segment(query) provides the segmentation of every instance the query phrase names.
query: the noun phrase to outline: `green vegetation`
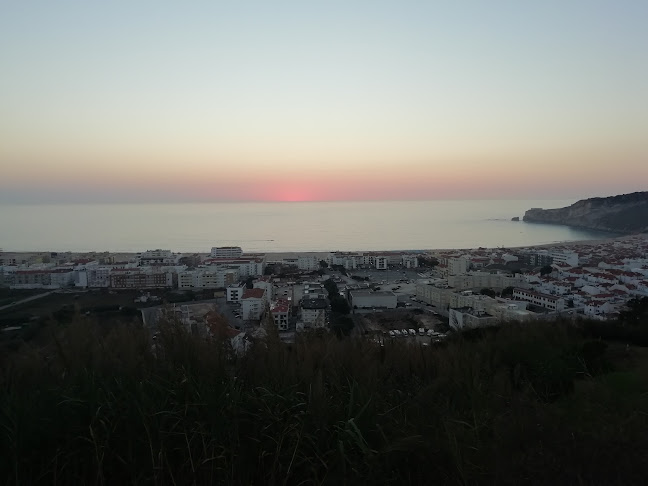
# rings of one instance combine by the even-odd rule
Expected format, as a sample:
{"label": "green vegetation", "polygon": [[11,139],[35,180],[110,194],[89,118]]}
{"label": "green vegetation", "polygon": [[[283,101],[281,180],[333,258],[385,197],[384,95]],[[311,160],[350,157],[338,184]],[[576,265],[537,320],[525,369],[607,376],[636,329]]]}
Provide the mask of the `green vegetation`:
{"label": "green vegetation", "polygon": [[512,297],[514,292],[514,287],[510,286],[505,288],[504,288],[501,293],[501,297]]}
{"label": "green vegetation", "polygon": [[426,267],[431,268],[436,266],[439,265],[439,261],[436,258],[432,257],[426,257],[418,255],[418,262],[420,267]]}
{"label": "green vegetation", "polygon": [[0,306],[4,306],[23,299],[47,292],[47,290],[37,289],[11,289],[7,287],[0,286]]}
{"label": "green vegetation", "polygon": [[329,298],[333,296],[339,295],[339,289],[337,285],[333,280],[329,278],[324,281],[323,285],[327,292],[329,296]]}
{"label": "green vegetation", "polygon": [[347,316],[351,310],[347,300],[339,292],[337,284],[331,279],[328,279],[324,282],[324,286],[327,291],[332,313],[331,312],[330,326],[333,331],[338,337],[347,336],[349,335],[354,326],[353,319]]}
{"label": "green vegetation", "polygon": [[[135,323],[101,326],[72,312],[66,325],[51,323],[41,328],[41,345],[23,344],[17,351],[0,355],[0,483],[5,484],[522,484],[642,484],[648,471],[648,350],[598,339],[591,329],[563,322],[514,325],[471,331],[437,347],[413,347],[397,341],[382,347],[367,340],[344,339],[312,334],[286,346],[275,337],[254,344],[245,356],[234,355],[227,341],[196,339],[175,322],[164,323],[156,340]],[[621,328],[645,330],[648,326],[635,324]]]}
{"label": "green vegetation", "polygon": [[622,324],[628,327],[643,327],[648,321],[648,297],[644,297],[640,298],[634,298],[629,301],[627,305],[627,308],[620,313],[619,319]]}
{"label": "green vegetation", "polygon": [[552,265],[546,265],[540,268],[540,275],[543,276],[548,275],[552,273],[553,269],[551,266]]}
{"label": "green vegetation", "polygon": [[332,312],[336,314],[344,315],[349,314],[350,310],[349,304],[345,298],[340,294],[338,289],[337,284],[330,279],[328,279],[324,282],[324,286],[326,290],[327,290]]}
{"label": "green vegetation", "polygon": [[497,297],[498,293],[494,290],[489,288],[482,288],[480,292],[481,295],[485,295],[490,297],[493,298]]}
{"label": "green vegetation", "polygon": [[348,273],[346,269],[343,265],[332,265],[329,267],[333,270],[339,271],[342,274],[346,276],[348,276]]}
{"label": "green vegetation", "polygon": [[342,314],[349,314],[350,310],[349,304],[345,298],[340,295],[336,295],[330,299],[332,312]]}

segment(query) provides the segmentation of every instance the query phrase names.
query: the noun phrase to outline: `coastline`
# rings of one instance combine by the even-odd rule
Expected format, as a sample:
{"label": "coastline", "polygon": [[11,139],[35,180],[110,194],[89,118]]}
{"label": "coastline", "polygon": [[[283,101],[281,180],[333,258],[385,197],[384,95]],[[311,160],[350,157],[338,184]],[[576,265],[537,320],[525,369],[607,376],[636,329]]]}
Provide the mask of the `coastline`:
{"label": "coastline", "polygon": [[[643,240],[648,240],[648,233],[638,233],[613,237],[582,240],[561,241],[534,245],[493,247],[480,247],[486,250],[504,250],[541,249],[559,247],[564,249],[571,248],[595,246],[617,242],[624,242],[638,239]],[[478,248],[433,248],[414,250],[385,249],[381,250],[360,250],[374,253],[387,252],[418,253],[425,253],[434,254],[473,250]],[[137,256],[138,252],[121,252],[99,251],[77,252],[60,251],[56,253],[76,255],[80,257],[95,255],[110,255],[120,261],[124,259],[128,260]],[[301,255],[316,255],[324,258],[334,251],[290,251],[286,252],[263,252],[269,259],[281,259]],[[4,251],[3,253],[15,255],[44,255],[52,253],[48,251]],[[177,252],[184,256],[199,255],[205,257],[209,257],[209,252]],[[339,250],[333,250],[352,253],[357,251]]]}

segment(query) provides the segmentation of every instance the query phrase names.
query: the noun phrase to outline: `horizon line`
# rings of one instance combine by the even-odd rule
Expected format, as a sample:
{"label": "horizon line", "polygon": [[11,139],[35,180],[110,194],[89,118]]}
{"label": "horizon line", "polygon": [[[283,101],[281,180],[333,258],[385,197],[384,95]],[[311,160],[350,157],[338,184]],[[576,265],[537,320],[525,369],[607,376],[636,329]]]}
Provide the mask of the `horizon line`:
{"label": "horizon line", "polygon": [[0,201],[0,205],[128,205],[151,204],[169,204],[173,205],[182,204],[293,204],[316,203],[361,203],[392,202],[396,203],[405,202],[463,201],[516,201],[543,200],[550,201],[579,200],[600,197],[613,197],[611,196],[570,196],[557,196],[553,197],[515,197],[495,198],[491,197],[469,198],[392,199],[328,199],[306,200],[266,200],[260,199],[224,200],[191,200],[169,201],[160,200],[138,201],[90,201],[86,200],[70,201],[47,200],[43,201]]}

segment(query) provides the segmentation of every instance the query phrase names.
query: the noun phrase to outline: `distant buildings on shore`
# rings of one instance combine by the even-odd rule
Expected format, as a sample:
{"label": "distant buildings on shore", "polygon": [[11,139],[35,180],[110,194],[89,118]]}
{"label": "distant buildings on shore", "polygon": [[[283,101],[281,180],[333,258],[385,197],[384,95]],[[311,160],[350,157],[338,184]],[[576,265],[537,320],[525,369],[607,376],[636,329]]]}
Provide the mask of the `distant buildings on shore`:
{"label": "distant buildings on shore", "polygon": [[620,311],[631,298],[648,296],[648,240],[640,236],[591,245],[556,245],[546,249],[524,248],[513,251],[480,249],[463,251],[441,252],[436,255],[440,264],[427,276],[428,280],[417,284],[417,298],[448,313],[450,326],[456,329],[481,326],[501,321],[519,321],[581,315],[602,320],[617,318]]}
{"label": "distant buildings on shore", "polygon": [[[379,288],[386,280],[380,280],[381,271],[420,269],[415,284],[415,295],[404,296],[434,307],[456,329],[484,325],[503,320],[526,320],[578,314],[598,319],[614,318],[630,298],[648,296],[648,241],[641,236],[594,245],[570,246],[557,245],[548,248],[484,249],[419,252],[347,252],[280,254],[245,253],[240,247],[213,247],[208,254],[182,254],[163,249],[147,250],[135,255],[52,253],[0,253],[0,285],[16,289],[121,289],[194,291],[221,290],[228,302],[239,307],[240,319],[256,322],[270,315],[280,331],[294,328],[296,321],[301,328],[327,327],[329,304],[323,281],[329,277],[341,285],[340,290],[353,312],[379,311],[408,305],[393,292],[396,288]],[[369,269],[375,272],[375,277],[357,277],[352,272]]]}

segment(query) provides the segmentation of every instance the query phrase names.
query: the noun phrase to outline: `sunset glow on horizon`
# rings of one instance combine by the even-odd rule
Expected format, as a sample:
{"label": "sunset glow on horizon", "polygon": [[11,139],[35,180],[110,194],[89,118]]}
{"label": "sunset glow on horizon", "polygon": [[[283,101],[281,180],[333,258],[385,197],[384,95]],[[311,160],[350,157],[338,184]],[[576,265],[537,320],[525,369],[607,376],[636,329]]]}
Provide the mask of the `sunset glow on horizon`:
{"label": "sunset glow on horizon", "polygon": [[0,203],[40,202],[325,201],[459,199],[577,198],[645,190],[648,179],[648,64],[647,2],[584,2],[493,5],[487,2],[423,5],[419,2],[329,2],[317,5],[300,2],[217,4],[210,2],[113,2],[100,6],[79,2],[17,2],[0,7]]}

